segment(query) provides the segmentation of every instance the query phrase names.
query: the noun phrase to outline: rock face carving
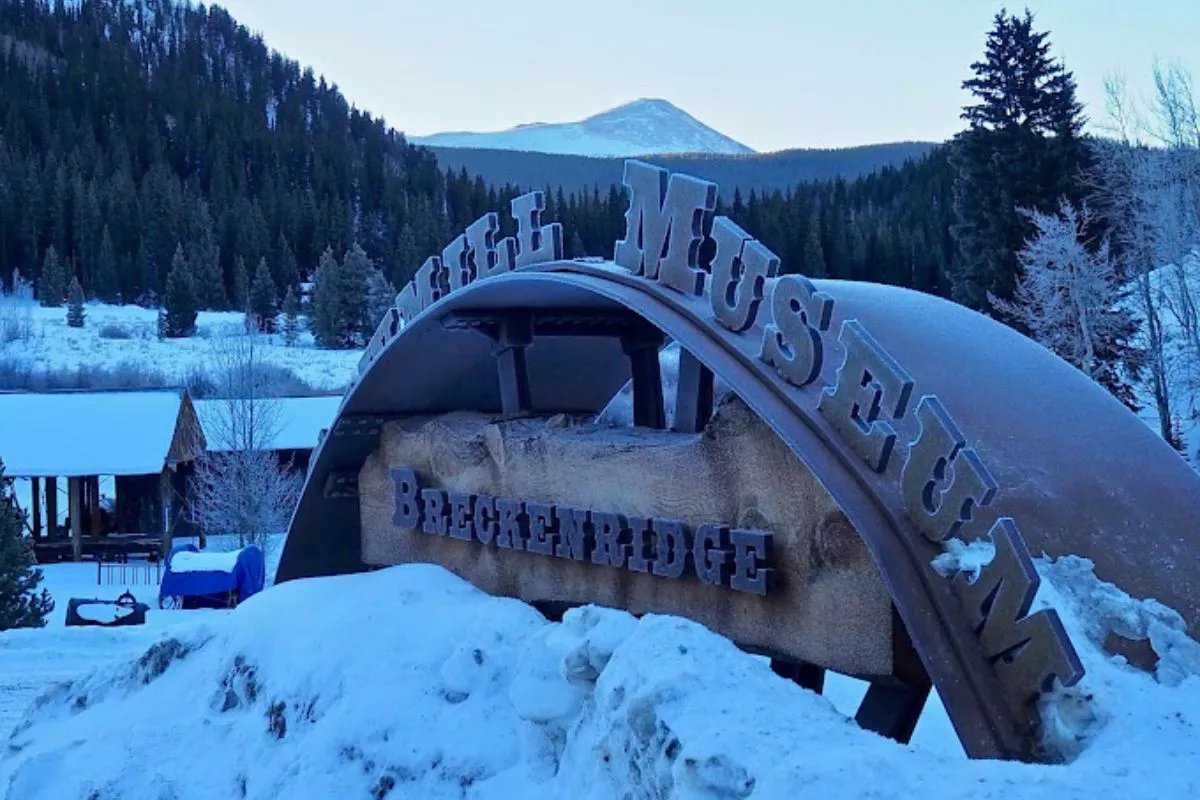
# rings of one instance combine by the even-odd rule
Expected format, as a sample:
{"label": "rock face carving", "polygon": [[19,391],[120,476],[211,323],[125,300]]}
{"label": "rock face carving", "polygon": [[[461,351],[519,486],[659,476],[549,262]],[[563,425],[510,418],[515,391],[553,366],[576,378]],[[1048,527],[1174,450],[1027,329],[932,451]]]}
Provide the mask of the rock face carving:
{"label": "rock face carving", "polygon": [[[359,476],[364,562],[372,567],[414,562],[439,563],[488,592],[535,602],[591,603],[625,608],[634,613],[667,613],[691,618],[755,651],[805,661],[862,677],[891,674],[893,667],[893,621],[890,597],[866,547],[824,489],[768,428],[734,396],[725,400],[701,435],[602,427],[563,417],[501,420],[470,412],[408,418],[386,424],[377,450],[365,461]],[[395,489],[391,471],[397,467],[415,469],[423,487],[519,500],[537,507],[557,505],[617,512],[628,517],[680,520],[693,530],[711,522],[772,534],[772,588],[767,596],[748,594],[687,577],[675,579],[543,554],[395,526]]]}

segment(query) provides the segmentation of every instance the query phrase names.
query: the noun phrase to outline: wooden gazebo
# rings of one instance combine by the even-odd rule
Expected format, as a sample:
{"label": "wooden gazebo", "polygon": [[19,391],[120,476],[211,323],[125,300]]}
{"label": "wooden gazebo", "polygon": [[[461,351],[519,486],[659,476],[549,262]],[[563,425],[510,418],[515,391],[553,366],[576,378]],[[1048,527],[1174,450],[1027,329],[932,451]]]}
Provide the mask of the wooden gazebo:
{"label": "wooden gazebo", "polygon": [[[28,523],[39,561],[84,558],[124,558],[137,552],[154,558],[170,546],[170,537],[186,532],[182,511],[193,461],[205,450],[204,437],[191,400],[185,390],[116,390],[110,391],[0,392],[0,418],[9,421],[0,430],[0,453],[7,477],[29,480]],[[67,480],[66,517],[60,525],[59,479]],[[101,478],[113,478],[114,498],[101,495]]]}

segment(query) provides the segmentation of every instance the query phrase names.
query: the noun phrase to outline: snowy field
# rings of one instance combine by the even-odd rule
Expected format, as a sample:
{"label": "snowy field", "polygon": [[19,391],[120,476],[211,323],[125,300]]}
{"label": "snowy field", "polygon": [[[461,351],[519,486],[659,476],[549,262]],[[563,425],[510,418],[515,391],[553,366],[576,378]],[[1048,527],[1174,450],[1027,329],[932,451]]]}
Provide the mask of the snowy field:
{"label": "snowy field", "polygon": [[[412,565],[356,576],[294,582],[269,589],[232,612],[151,612],[147,627],[111,633],[62,628],[59,610],[50,630],[0,633],[0,694],[61,679],[18,721],[0,750],[0,796],[6,800],[276,798],[713,798],[854,797],[893,798],[1186,798],[1200,796],[1200,647],[1177,631],[1178,617],[1152,603],[1138,603],[1095,581],[1086,562],[1068,559],[1038,565],[1047,581],[1039,598],[1058,607],[1088,669],[1082,700],[1064,708],[1063,728],[1082,737],[1086,748],[1072,764],[1055,767],[966,760],[945,725],[924,725],[907,748],[863,731],[847,718],[849,697],[820,697],[774,675],[764,660],[743,654],[729,642],[686,620],[586,607],[553,625],[521,602],[489,597],[436,566]],[[1111,628],[1147,632],[1162,657],[1157,679],[1102,653],[1095,643]],[[86,580],[71,566],[50,569],[51,589],[87,594]]]}
{"label": "snowy field", "polygon": [[[211,337],[243,331],[243,314],[230,312],[200,312],[197,322],[198,332],[191,338],[161,341],[156,337],[157,311],[132,305],[116,306],[97,303],[87,303],[84,328],[70,328],[66,323],[67,308],[44,308],[34,303],[20,304],[13,298],[5,298],[0,308],[0,324],[21,329],[21,335],[10,341],[0,338],[0,362],[9,368],[73,370],[103,368],[114,372],[128,365],[157,370],[166,377],[181,382],[194,373],[209,371],[212,361]],[[315,348],[311,334],[306,331],[294,347],[286,346],[279,335],[268,337],[263,360],[289,370],[315,390],[344,391],[355,373],[361,350],[339,351]],[[128,338],[106,338],[115,335]]]}

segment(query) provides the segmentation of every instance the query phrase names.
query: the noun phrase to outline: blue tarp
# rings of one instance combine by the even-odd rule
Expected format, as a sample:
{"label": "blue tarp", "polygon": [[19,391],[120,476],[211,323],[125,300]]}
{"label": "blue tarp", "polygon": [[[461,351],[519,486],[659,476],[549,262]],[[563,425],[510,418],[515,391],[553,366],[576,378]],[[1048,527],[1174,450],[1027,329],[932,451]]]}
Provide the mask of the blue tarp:
{"label": "blue tarp", "polygon": [[202,553],[195,545],[188,544],[174,548],[168,558],[159,593],[160,605],[163,598],[172,597],[184,598],[186,608],[194,604],[186,602],[188,598],[209,600],[202,605],[214,604],[224,606],[229,592],[236,590],[236,604],[244,602],[247,598],[263,590],[265,583],[265,558],[260,548],[251,545],[238,551],[232,572],[219,569],[200,571],[178,572],[171,569],[177,554],[183,552]]}

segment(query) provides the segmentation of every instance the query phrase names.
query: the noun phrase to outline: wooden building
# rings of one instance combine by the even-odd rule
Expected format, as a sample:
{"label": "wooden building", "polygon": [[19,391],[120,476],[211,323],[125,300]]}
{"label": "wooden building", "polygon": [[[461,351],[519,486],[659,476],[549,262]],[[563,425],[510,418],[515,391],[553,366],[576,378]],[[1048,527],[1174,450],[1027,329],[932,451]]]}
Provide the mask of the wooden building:
{"label": "wooden building", "polygon": [[[131,554],[157,555],[169,549],[171,537],[193,533],[183,514],[189,474],[206,443],[190,397],[185,390],[117,390],[111,391],[0,392],[0,455],[8,477],[29,481],[29,491],[24,503],[30,532],[40,562],[68,558],[124,558]],[[101,493],[101,480],[112,480],[114,497],[106,498]],[[66,482],[64,499],[60,482]]]}
{"label": "wooden building", "polygon": [[[263,445],[276,453],[281,464],[306,473],[312,452],[318,444],[322,431],[331,428],[336,418],[343,396],[339,395],[330,396],[269,398],[262,401],[262,413],[270,419],[263,427],[270,429],[268,439]],[[239,427],[234,418],[247,413],[238,405],[246,402],[216,399],[194,400],[196,413],[204,432],[207,452],[229,452],[238,449],[238,435],[229,436],[229,429]]]}

